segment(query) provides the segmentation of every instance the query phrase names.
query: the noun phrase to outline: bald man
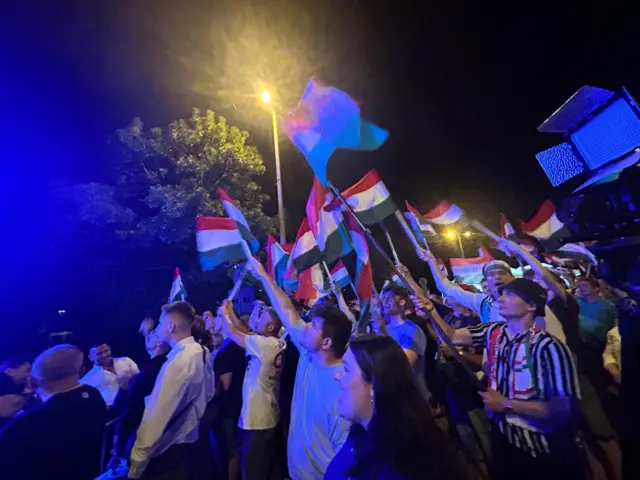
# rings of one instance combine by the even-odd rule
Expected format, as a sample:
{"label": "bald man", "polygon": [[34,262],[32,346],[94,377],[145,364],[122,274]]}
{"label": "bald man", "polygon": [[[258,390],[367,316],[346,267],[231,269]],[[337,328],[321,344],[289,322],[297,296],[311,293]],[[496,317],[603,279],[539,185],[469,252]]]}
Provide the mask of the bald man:
{"label": "bald man", "polygon": [[42,404],[19,417],[0,431],[0,452],[11,452],[11,455],[0,455],[0,470],[3,480],[31,478],[62,478],[70,480],[95,478],[99,473],[99,467],[103,432],[106,420],[106,405],[100,394],[94,387],[79,384],[80,371],[83,361],[83,351],[72,345],[58,345],[47,350],[38,356],[34,362],[32,372]]}

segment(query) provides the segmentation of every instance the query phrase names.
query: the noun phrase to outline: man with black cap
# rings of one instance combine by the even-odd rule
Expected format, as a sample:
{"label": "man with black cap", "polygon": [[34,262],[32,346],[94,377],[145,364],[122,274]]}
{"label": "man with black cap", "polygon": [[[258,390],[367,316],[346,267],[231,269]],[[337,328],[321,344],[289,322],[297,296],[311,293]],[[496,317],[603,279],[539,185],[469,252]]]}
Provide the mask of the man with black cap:
{"label": "man with black cap", "polygon": [[489,362],[489,388],[480,394],[491,417],[493,425],[492,439],[493,467],[492,479],[583,478],[583,474],[575,442],[575,432],[571,422],[575,404],[579,396],[577,374],[572,354],[565,344],[535,324],[535,318],[543,314],[548,293],[533,281],[520,278],[511,281],[502,288],[497,303],[500,314],[507,322],[492,322],[455,330],[443,322],[427,299],[415,299],[416,307],[425,310],[455,344],[486,348]]}
{"label": "man with black cap", "polygon": [[[459,286],[449,281],[440,269],[434,256],[428,249],[417,249],[417,255],[429,265],[437,287],[444,296],[475,312],[480,318],[482,322],[491,322],[506,321],[501,314],[498,306],[499,290],[514,278],[510,268],[506,262],[499,260],[490,261],[483,266],[483,275],[486,280],[490,293],[477,293],[466,291]],[[547,331],[566,344],[564,329],[552,311],[546,306],[540,311],[541,315],[535,319],[539,326]]]}

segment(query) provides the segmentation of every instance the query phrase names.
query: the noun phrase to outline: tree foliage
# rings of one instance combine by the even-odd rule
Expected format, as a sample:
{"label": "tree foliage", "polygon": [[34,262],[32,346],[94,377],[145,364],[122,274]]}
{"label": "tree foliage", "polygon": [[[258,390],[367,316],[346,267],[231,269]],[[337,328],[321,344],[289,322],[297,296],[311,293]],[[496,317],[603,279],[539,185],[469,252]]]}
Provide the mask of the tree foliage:
{"label": "tree foliage", "polygon": [[[227,191],[250,222],[253,233],[261,240],[275,227],[275,220],[263,214],[263,202],[268,199],[255,179],[265,173],[263,160],[257,149],[247,143],[248,133],[228,124],[224,117],[194,109],[190,118],[176,120],[164,128],[145,128],[141,120],[136,118],[125,128],[118,130],[110,140],[113,175],[110,182],[77,184],[60,188],[57,192],[75,226],[74,239],[79,243],[78,252],[83,252],[87,258],[96,258],[89,267],[94,276],[112,284],[114,276],[138,279],[138,295],[149,297],[157,294],[159,284],[165,285],[168,292],[174,265],[181,268],[189,294],[204,286],[211,293],[212,282],[221,285],[230,282],[226,275],[204,275],[199,269],[194,234],[195,217],[199,215],[225,216],[223,208],[216,191],[219,186]],[[109,296],[122,298],[123,292],[117,286]],[[139,291],[147,281],[146,289],[155,289],[156,293]],[[162,275],[163,281],[157,282],[158,271],[165,271]]]}

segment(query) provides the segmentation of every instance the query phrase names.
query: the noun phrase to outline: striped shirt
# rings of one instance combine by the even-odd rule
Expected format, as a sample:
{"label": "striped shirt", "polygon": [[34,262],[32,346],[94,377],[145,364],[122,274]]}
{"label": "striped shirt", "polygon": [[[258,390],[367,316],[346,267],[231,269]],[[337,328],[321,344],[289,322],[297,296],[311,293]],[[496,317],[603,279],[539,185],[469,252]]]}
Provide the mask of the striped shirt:
{"label": "striped shirt", "polygon": [[[506,322],[482,323],[468,328],[471,335],[473,346],[486,348],[491,370],[490,387],[507,398],[526,401],[549,401],[554,398],[564,398],[579,399],[580,393],[577,378],[577,373],[572,354],[565,344],[544,330],[534,328],[518,334],[510,340],[507,334]],[[548,422],[537,421],[508,413],[496,413],[491,415],[494,424],[506,437],[509,442],[534,457],[553,453],[550,445],[554,443],[554,437],[562,435],[567,430],[555,428]]]}

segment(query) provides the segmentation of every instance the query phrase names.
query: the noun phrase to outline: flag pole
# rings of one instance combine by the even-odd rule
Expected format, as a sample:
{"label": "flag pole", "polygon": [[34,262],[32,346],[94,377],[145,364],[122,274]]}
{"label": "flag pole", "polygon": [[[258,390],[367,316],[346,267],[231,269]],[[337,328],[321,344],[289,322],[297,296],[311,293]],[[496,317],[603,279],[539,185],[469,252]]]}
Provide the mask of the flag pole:
{"label": "flag pole", "polygon": [[350,285],[358,302],[361,303],[360,298],[357,292],[357,290],[353,282],[351,281],[350,280]]}
{"label": "flag pole", "polygon": [[[234,284],[232,289],[228,295],[227,300],[232,301],[238,293],[242,285],[243,281],[247,275],[248,271],[246,263],[239,277]],[[242,247],[248,262],[252,258],[252,254],[248,246],[247,242],[243,240],[242,243]]]}
{"label": "flag pole", "polygon": [[[365,234],[371,243],[382,257],[386,263],[392,267],[399,278],[409,291],[418,296],[422,295],[422,292],[414,291],[410,284],[396,264],[391,259],[378,242],[377,242],[368,228],[364,226],[351,207],[331,181],[327,181],[327,185],[340,201],[356,222]],[[450,349],[453,356],[461,365],[479,390],[484,390],[484,387],[469,366],[465,361],[451,340],[436,322],[430,322],[437,334],[441,337],[443,341]],[[413,246],[418,245],[416,240]]]}
{"label": "flag pole", "polygon": [[391,250],[394,260],[397,264],[401,262],[400,261],[396,250],[390,235],[386,226],[383,219],[383,221],[379,222],[380,225],[383,231],[388,244]]}
{"label": "flag pole", "polygon": [[[419,243],[414,233],[411,229],[406,220],[403,214],[398,209],[395,213],[395,215],[406,235],[416,250],[423,248]],[[426,250],[430,250],[425,238],[423,237],[424,247]]]}

